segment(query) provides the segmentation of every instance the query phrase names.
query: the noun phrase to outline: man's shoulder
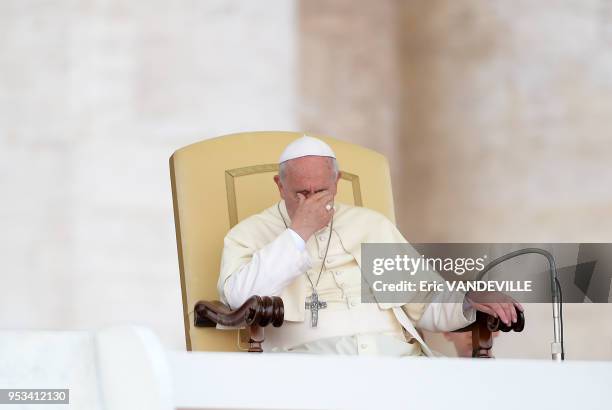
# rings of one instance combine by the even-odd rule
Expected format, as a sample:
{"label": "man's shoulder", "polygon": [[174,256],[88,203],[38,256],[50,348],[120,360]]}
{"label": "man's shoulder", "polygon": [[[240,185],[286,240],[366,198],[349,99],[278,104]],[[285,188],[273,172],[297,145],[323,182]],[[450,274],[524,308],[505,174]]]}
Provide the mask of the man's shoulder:
{"label": "man's shoulder", "polygon": [[377,242],[405,242],[405,240],[393,222],[383,214],[375,210],[369,208],[346,205],[342,205],[337,208],[337,218],[334,216],[334,225],[338,230],[338,232],[345,234],[343,240],[348,247],[358,246],[362,243]]}
{"label": "man's shoulder", "polygon": [[349,222],[352,220],[358,219],[374,223],[379,222],[387,222],[392,223],[386,216],[379,212],[375,210],[369,208],[358,206],[350,205],[342,203],[337,203],[336,219]]}
{"label": "man's shoulder", "polygon": [[257,235],[264,231],[283,229],[284,227],[282,220],[279,216],[274,213],[277,211],[277,205],[274,205],[256,214],[247,217],[230,229],[227,236],[246,235],[255,234]]}

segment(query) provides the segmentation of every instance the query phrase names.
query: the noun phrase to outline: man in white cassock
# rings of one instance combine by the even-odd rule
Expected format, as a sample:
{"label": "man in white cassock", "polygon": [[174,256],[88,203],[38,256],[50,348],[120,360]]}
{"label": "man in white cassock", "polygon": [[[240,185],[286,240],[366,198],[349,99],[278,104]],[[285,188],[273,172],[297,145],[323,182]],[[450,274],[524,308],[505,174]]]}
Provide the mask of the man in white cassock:
{"label": "man in white cassock", "polygon": [[318,139],[305,136],[289,143],[279,159],[279,174],[274,177],[280,193],[281,200],[261,213],[247,218],[234,227],[225,237],[218,288],[220,299],[235,310],[253,295],[282,297],[285,308],[285,322],[281,328],[266,328],[265,351],[366,355],[415,356],[433,354],[414,327],[436,332],[459,329],[474,322],[476,309],[498,317],[507,324],[516,320],[516,308],[522,310],[522,306],[508,297],[501,304],[499,295],[493,297],[488,293],[437,292],[429,294],[425,301],[417,303],[361,303],[361,243],[407,243],[391,221],[373,210],[333,202],[340,176],[335,155],[330,146]]}

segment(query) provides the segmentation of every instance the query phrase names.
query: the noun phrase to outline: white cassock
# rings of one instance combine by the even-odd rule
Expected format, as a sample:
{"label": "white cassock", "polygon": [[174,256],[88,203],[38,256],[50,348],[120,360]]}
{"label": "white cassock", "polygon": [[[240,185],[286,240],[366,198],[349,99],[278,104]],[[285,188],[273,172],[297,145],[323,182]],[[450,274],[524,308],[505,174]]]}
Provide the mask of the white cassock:
{"label": "white cassock", "polygon": [[[284,200],[259,214],[249,217],[234,227],[225,238],[218,289],[221,300],[233,308],[237,308],[252,295],[279,296],[283,299],[285,310],[285,321],[281,328],[266,327],[264,351],[279,351],[344,354],[410,356],[432,353],[416,330],[414,326],[434,332],[454,330],[466,326],[475,320],[475,310],[465,303],[465,294],[458,292],[431,293],[424,303],[361,303],[361,243],[403,243],[407,242],[391,221],[373,210],[336,203],[332,233],[328,225],[317,232],[305,243],[297,233],[286,227],[291,225]],[[305,309],[305,299],[313,293],[308,274],[315,285],[323,261],[324,266],[317,289],[320,300],[327,302],[327,308],[319,310],[318,327],[311,327],[310,312]],[[329,242],[327,257],[323,260]]]}

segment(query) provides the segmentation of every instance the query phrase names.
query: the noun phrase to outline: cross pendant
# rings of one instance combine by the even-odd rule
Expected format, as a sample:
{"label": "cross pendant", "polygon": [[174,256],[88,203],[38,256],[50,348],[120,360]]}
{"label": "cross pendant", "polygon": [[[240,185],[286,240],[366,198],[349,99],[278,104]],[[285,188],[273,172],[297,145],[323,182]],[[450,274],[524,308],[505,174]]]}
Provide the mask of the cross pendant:
{"label": "cross pendant", "polygon": [[307,297],[305,303],[305,309],[311,310],[311,327],[317,327],[318,317],[318,313],[319,309],[323,309],[327,308],[327,302],[323,301],[319,301],[317,292],[314,290],[310,297]]}

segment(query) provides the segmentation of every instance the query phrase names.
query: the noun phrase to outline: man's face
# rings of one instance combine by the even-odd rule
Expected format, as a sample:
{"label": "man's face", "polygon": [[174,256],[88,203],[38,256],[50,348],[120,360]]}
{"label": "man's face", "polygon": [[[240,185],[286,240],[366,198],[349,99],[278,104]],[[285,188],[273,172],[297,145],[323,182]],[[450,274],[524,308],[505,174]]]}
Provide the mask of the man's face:
{"label": "man's face", "polygon": [[285,169],[286,171],[282,182],[278,174],[274,179],[279,189],[281,198],[285,200],[286,208],[291,219],[299,203],[298,196],[299,192],[307,198],[315,193],[326,190],[335,195],[337,191],[337,184],[340,177],[340,173],[335,177],[332,159],[328,157],[313,156],[308,156],[294,159],[288,161]]}

